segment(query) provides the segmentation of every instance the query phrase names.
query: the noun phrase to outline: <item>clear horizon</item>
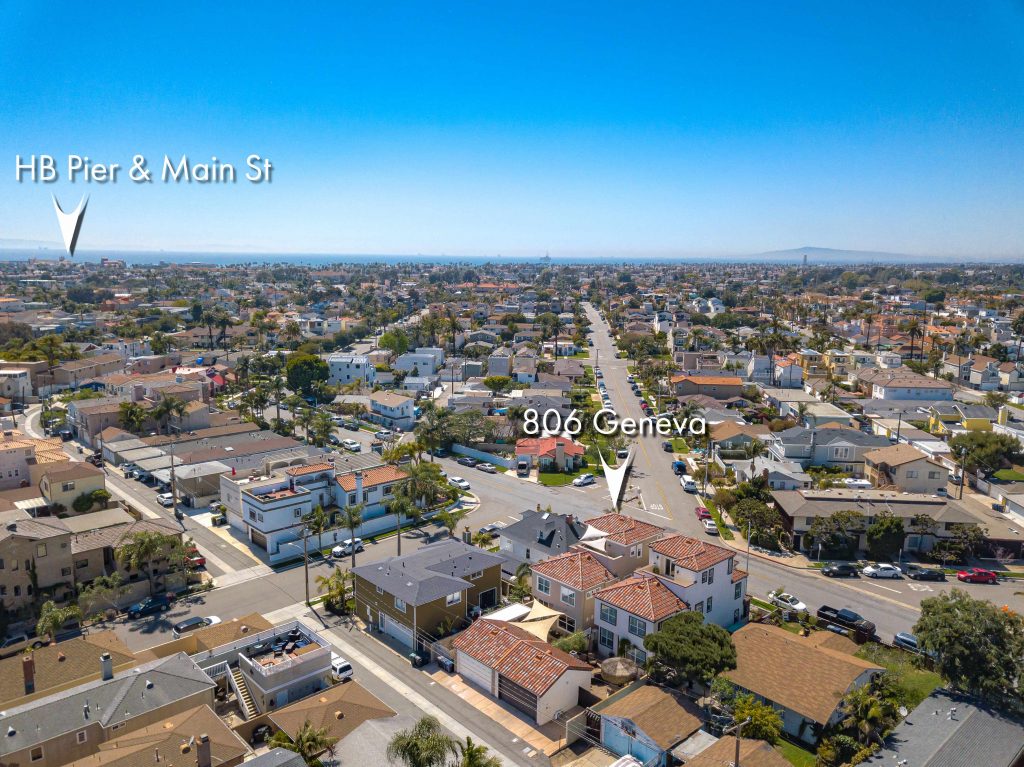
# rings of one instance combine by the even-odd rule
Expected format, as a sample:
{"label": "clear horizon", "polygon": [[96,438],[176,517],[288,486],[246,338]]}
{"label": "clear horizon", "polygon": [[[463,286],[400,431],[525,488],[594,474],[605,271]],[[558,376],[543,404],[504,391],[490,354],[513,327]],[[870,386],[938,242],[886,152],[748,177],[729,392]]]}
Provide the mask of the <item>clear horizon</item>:
{"label": "clear horizon", "polygon": [[[467,2],[427,7],[412,2],[332,8],[313,14],[231,3],[195,12],[121,4],[100,15],[75,4],[58,4],[60,15],[28,1],[5,4],[0,32],[0,163],[0,239],[60,243],[49,195],[73,205],[87,192],[90,200],[79,252],[110,250],[256,254],[435,254],[439,257],[650,259],[729,258],[806,246],[903,254],[918,259],[1018,259],[1024,256],[1024,175],[1024,35],[1024,8],[1008,0],[968,8],[945,2],[834,9],[800,1],[786,13],[748,1],[725,8],[662,3],[483,6]],[[275,162],[273,183],[218,185],[15,183],[15,155],[77,153],[129,168],[133,154],[221,158],[240,167],[253,151]]]}

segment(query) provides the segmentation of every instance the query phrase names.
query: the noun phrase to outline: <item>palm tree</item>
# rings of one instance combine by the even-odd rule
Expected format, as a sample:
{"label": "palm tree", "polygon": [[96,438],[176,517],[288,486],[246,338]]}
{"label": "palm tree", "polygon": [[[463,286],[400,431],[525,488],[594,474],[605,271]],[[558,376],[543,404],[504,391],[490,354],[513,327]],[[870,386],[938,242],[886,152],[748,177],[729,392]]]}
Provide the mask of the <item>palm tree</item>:
{"label": "palm tree", "polygon": [[310,432],[315,416],[315,411],[310,408],[306,407],[298,411],[294,419],[295,423],[302,428],[304,441],[308,443],[310,440]]}
{"label": "palm tree", "polygon": [[[355,530],[363,523],[362,514],[365,505],[361,503],[357,503],[353,505],[345,505],[341,511],[345,524],[350,531],[350,538],[354,543],[355,535]],[[350,569],[354,569],[356,565],[356,546],[352,544],[351,551],[351,564]]]}
{"label": "palm tree", "polygon": [[428,715],[420,718],[412,728],[397,732],[388,743],[386,754],[389,762],[399,762],[408,767],[442,767],[447,764],[449,757],[459,757],[459,750],[456,741],[444,732],[437,717]]}
{"label": "palm tree", "polygon": [[216,312],[212,310],[208,310],[203,312],[200,319],[200,324],[206,327],[208,331],[208,348],[212,351],[214,347],[214,341],[213,330],[217,325],[218,317]]}
{"label": "palm tree", "polygon": [[176,558],[180,551],[184,548],[179,537],[174,535],[148,531],[134,532],[114,551],[116,561],[122,566],[129,570],[145,572],[152,590],[153,580],[153,562],[165,559],[171,560]]}
{"label": "palm tree", "polygon": [[302,332],[298,322],[294,320],[290,320],[286,322],[283,332],[285,337],[294,341],[302,337]]}
{"label": "palm tree", "polygon": [[36,631],[39,636],[47,636],[52,640],[64,625],[71,620],[81,618],[82,614],[80,609],[75,605],[59,606],[50,599],[42,605],[36,627]]}
{"label": "palm tree", "polygon": [[330,437],[333,433],[335,427],[330,413],[324,410],[316,410],[312,418],[311,428],[310,433],[314,444],[321,447],[327,444]]}
{"label": "palm tree", "polygon": [[271,391],[273,391],[276,408],[276,419],[279,423],[281,419],[280,410],[281,400],[285,387],[285,379],[280,375],[275,375],[270,382]]}
{"label": "palm tree", "polygon": [[873,741],[881,743],[881,733],[885,732],[897,719],[895,708],[891,702],[877,697],[868,685],[853,690],[845,696],[841,704],[841,710],[846,718],[845,724],[847,728],[853,730],[858,741],[865,745]]}
{"label": "palm tree", "polygon": [[451,537],[455,538],[455,531],[460,523],[468,514],[467,510],[457,509],[446,509],[437,513],[435,519],[443,525],[448,531]]}
{"label": "palm tree", "polygon": [[124,429],[132,433],[138,433],[149,416],[146,410],[140,404],[133,402],[122,402],[119,406],[119,421]]}
{"label": "palm tree", "polygon": [[166,429],[168,434],[170,433],[170,419],[172,415],[179,420],[183,417],[187,407],[187,403],[179,398],[171,396],[162,398],[154,407],[151,412],[152,417],[163,425]]}
{"label": "palm tree", "polygon": [[924,336],[919,321],[916,319],[911,319],[907,326],[907,331],[911,344],[910,359],[913,360],[915,356],[914,353],[914,345],[915,339]]}
{"label": "palm tree", "polygon": [[318,767],[321,763],[319,757],[325,753],[332,757],[335,755],[335,746],[339,739],[329,735],[327,727],[315,728],[307,718],[293,737],[289,737],[283,730],[276,731],[269,741],[269,746],[284,748],[300,755],[309,767]]}
{"label": "palm tree", "polygon": [[396,526],[397,556],[401,557],[402,523],[403,517],[410,518],[414,517],[418,519],[422,514],[411,498],[404,493],[396,492],[393,499],[388,503],[387,508],[388,512],[396,515]]}
{"label": "palm tree", "polygon": [[303,522],[309,532],[317,535],[318,546],[318,550],[323,551],[322,538],[323,532],[330,528],[330,516],[319,503],[311,512],[303,517]]}
{"label": "palm tree", "polygon": [[489,748],[473,742],[471,738],[467,736],[464,743],[459,741],[458,747],[461,755],[460,761],[457,763],[457,767],[501,767],[502,763],[498,757],[492,755],[488,755]]}
{"label": "palm tree", "polygon": [[329,576],[318,575],[316,581],[318,594],[323,594],[325,603],[329,609],[337,610],[345,607],[348,590],[348,585],[352,578],[350,571],[343,570],[337,565]]}

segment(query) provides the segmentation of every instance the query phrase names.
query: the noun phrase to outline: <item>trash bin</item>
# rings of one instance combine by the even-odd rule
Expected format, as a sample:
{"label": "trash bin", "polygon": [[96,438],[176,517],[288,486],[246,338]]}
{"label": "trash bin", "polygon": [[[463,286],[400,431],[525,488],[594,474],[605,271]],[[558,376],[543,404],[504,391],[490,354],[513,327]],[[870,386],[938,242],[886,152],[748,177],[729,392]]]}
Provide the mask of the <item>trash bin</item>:
{"label": "trash bin", "polygon": [[454,673],[454,664],[453,660],[444,656],[438,656],[438,664],[445,672],[450,673]]}
{"label": "trash bin", "polygon": [[412,666],[418,668],[423,666],[425,661],[424,661],[423,657],[418,654],[414,652],[409,654],[409,659]]}

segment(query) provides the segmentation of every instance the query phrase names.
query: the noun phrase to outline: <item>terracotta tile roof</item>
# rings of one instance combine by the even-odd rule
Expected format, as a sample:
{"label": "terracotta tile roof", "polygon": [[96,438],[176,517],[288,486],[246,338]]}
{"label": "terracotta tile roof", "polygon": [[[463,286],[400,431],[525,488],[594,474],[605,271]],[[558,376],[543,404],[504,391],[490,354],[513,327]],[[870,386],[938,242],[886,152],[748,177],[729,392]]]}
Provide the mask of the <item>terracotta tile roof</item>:
{"label": "terracotta tile roof", "polygon": [[682,695],[651,685],[638,688],[601,709],[601,715],[627,719],[661,748],[666,751],[689,737],[703,726],[703,721],[700,709]]}
{"label": "terracotta tile roof", "polygon": [[455,649],[496,670],[503,676],[538,696],[542,695],[568,670],[590,670],[590,666],[545,642],[526,631],[503,621],[480,619],[456,637],[452,644]]}
{"label": "terracotta tile roof", "polygon": [[679,375],[671,377],[670,381],[674,384],[686,381],[692,382],[698,385],[712,385],[739,386],[743,383],[741,378],[736,376],[704,376]]}
{"label": "terracotta tile roof", "polygon": [[633,576],[621,582],[606,588],[596,593],[595,598],[638,617],[653,621],[659,621],[688,609],[688,605],[677,597],[656,578],[651,577]]}
{"label": "terracotta tile roof", "polygon": [[748,576],[747,572],[735,566],[731,575],[731,580],[734,584],[742,580]]}
{"label": "terracotta tile roof", "polygon": [[565,456],[582,456],[585,451],[584,446],[564,437],[546,437],[537,439],[519,439],[516,444],[516,455],[532,455],[555,458],[557,445],[561,442]]}
{"label": "terracotta tile roof", "polygon": [[609,540],[628,546],[659,536],[664,532],[663,528],[633,518],[624,514],[612,513],[589,520],[587,524],[596,529],[607,534]]}
{"label": "terracotta tile roof", "polygon": [[563,554],[549,558],[533,565],[532,571],[575,589],[586,590],[611,581],[615,576],[589,552],[570,551]]}
{"label": "terracotta tile roof", "polygon": [[326,462],[288,468],[285,473],[290,476],[302,476],[315,473],[334,470],[334,465]]}
{"label": "terracotta tile roof", "polygon": [[884,670],[879,666],[825,646],[819,646],[781,628],[762,624],[747,624],[732,635],[737,657],[737,668],[723,673],[725,677],[741,688],[820,724],[826,724],[844,696],[865,671]]}
{"label": "terracotta tile roof", "polygon": [[[403,480],[409,478],[407,474],[396,466],[386,465],[363,471],[363,478],[362,483],[364,489],[375,486]],[[349,492],[354,491],[356,487],[355,472],[337,476],[337,481],[340,487]]]}
{"label": "terracotta tile roof", "polygon": [[675,561],[677,567],[699,572],[734,557],[735,553],[731,550],[684,535],[675,534],[651,543],[651,549],[656,552]]}

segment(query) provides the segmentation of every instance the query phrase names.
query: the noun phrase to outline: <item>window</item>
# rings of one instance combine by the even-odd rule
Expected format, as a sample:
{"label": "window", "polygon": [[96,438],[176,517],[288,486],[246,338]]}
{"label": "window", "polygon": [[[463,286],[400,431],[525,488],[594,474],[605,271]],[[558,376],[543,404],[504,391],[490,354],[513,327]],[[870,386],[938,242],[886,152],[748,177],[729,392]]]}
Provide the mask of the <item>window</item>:
{"label": "window", "polygon": [[929,471],[928,474],[928,479],[934,480],[935,479],[939,479],[940,477],[940,473],[936,471]]}
{"label": "window", "polygon": [[446,598],[446,606],[453,606],[459,604],[462,600],[462,596],[461,592],[454,592],[456,593],[449,594]]}
{"label": "window", "polygon": [[701,573],[701,580],[702,584],[712,584],[714,581],[714,568],[706,570]]}
{"label": "window", "polygon": [[559,618],[558,626],[561,630],[571,634],[576,632],[576,626],[575,619],[564,615]]}
{"label": "window", "polygon": [[571,606],[575,605],[576,594],[574,590],[563,586],[560,590],[560,597],[562,602]]}
{"label": "window", "polygon": [[39,761],[43,759],[43,751],[42,747],[37,747],[30,750],[30,760],[33,762]]}
{"label": "window", "polygon": [[630,556],[636,558],[642,556],[643,550],[643,544],[638,544],[630,547]]}
{"label": "window", "polygon": [[530,560],[531,552],[529,548],[527,548],[525,554],[525,558],[528,562]]}
{"label": "window", "polygon": [[15,585],[14,588],[14,596],[21,596],[21,589],[20,585]]}
{"label": "window", "polygon": [[6,596],[7,594],[7,586],[5,585],[0,585],[0,596]]}
{"label": "window", "polygon": [[470,575],[470,579],[472,580],[476,580],[480,579],[483,575],[483,571],[476,571]]}
{"label": "window", "polygon": [[537,588],[539,592],[550,596],[550,582],[548,579],[538,575],[537,582]]}
{"label": "window", "polygon": [[617,625],[617,609],[606,604],[602,603],[600,607],[600,621],[613,625]]}
{"label": "window", "polygon": [[384,592],[383,588],[379,586],[377,586],[376,589],[377,594],[383,594]]}
{"label": "window", "polygon": [[264,516],[262,513],[258,513],[257,518],[258,518],[258,522],[262,523],[264,520]]}
{"label": "window", "polygon": [[0,570],[3,570],[4,568],[4,561],[1,557],[0,559]]}
{"label": "window", "polygon": [[249,510],[248,515],[249,520],[252,521],[256,521],[257,519],[256,513],[252,510]]}
{"label": "window", "polygon": [[742,595],[742,582],[737,582],[734,587],[734,599],[740,599]]}
{"label": "window", "polygon": [[647,626],[646,621],[631,615],[629,616],[628,629],[629,633],[641,638],[645,636],[647,632]]}
{"label": "window", "polygon": [[644,651],[636,647],[632,647],[625,655],[639,665],[645,664],[647,657],[647,653]]}
{"label": "window", "polygon": [[710,613],[712,610],[713,601],[713,597],[709,596],[706,601],[706,612]]}
{"label": "window", "polygon": [[406,612],[406,603],[398,597],[394,597],[394,605],[396,609],[402,612]]}
{"label": "window", "polygon": [[295,519],[296,518],[300,518],[302,515],[301,509],[297,508],[293,511]]}
{"label": "window", "polygon": [[702,614],[704,613],[704,603],[705,602],[701,601],[694,606],[695,611]]}
{"label": "window", "polygon": [[598,638],[599,646],[613,650],[614,648],[614,636],[611,631],[603,627],[599,627]]}
{"label": "window", "polygon": [[72,492],[75,488],[75,484],[72,480],[72,482],[66,482],[62,483],[61,488],[63,492]]}
{"label": "window", "polygon": [[87,742],[88,734],[86,730],[82,730],[77,733],[77,742],[80,744]]}
{"label": "window", "polygon": [[89,563],[88,559],[75,560],[75,569],[82,569],[87,568]]}
{"label": "window", "polygon": [[71,576],[72,572],[72,568],[68,567],[62,567],[61,569],[61,573],[62,577],[66,577]]}
{"label": "window", "polygon": [[348,495],[348,505],[352,506],[357,504],[356,503],[356,496],[353,492]]}
{"label": "window", "polygon": [[906,478],[911,479],[918,477],[918,470],[906,470],[905,474]]}
{"label": "window", "polygon": [[727,573],[730,574],[733,572],[734,564],[734,558],[730,558],[727,562]]}
{"label": "window", "polygon": [[37,549],[36,554],[37,558],[41,558],[47,556],[47,548],[45,543],[41,543],[37,545]]}

